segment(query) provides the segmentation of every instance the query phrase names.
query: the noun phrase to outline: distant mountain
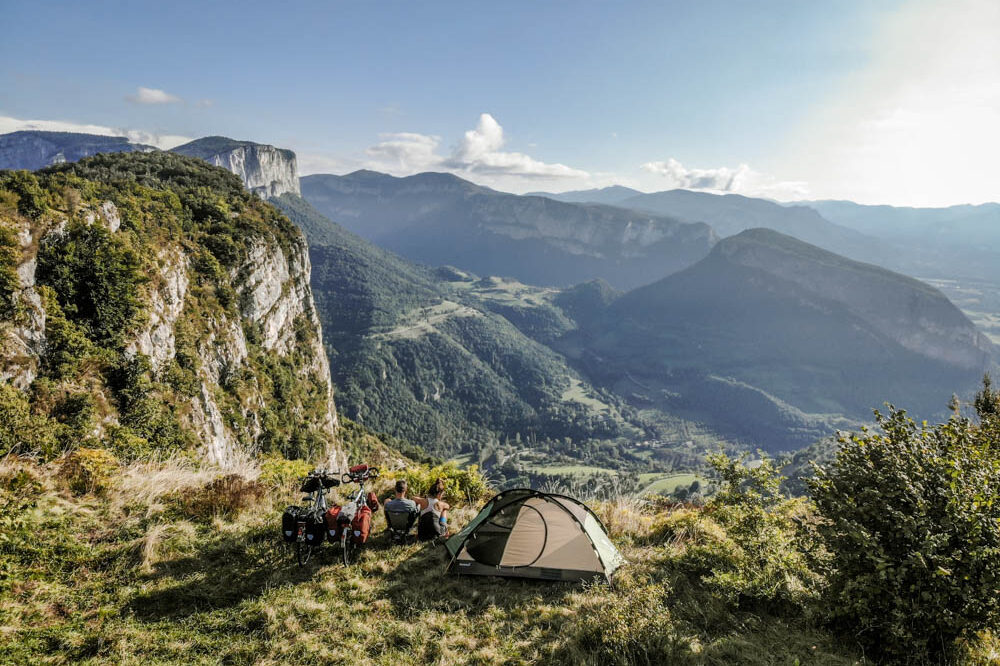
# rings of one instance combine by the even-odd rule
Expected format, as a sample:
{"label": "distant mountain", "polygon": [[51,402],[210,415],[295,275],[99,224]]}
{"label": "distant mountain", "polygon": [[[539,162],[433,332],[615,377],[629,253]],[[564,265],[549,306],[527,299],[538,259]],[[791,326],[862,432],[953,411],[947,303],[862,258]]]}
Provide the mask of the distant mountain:
{"label": "distant mountain", "polygon": [[817,201],[805,203],[833,222],[881,239],[894,248],[886,256],[884,264],[913,275],[935,278],[985,280],[1000,283],[1000,204],[964,205],[941,208],[916,208],[862,205],[847,201]]}
{"label": "distant mountain", "polygon": [[342,176],[315,175],[302,178],[302,196],[324,215],[365,238],[412,261],[433,265],[451,265],[482,275],[506,275],[532,284],[566,286],[600,277],[620,289],[649,283],[704,258],[717,238],[705,224],[687,224],[665,216],[642,213],[602,205],[565,203],[542,197],[514,195],[495,191],[444,173],[423,173],[401,179],[367,170]]}
{"label": "distant mountain", "polygon": [[296,156],[293,151],[248,141],[241,141],[219,136],[212,136],[195,140],[172,149],[175,153],[200,158],[214,165],[223,167],[241,177],[248,189],[266,199],[288,193],[298,194],[300,190],[297,168]]}
{"label": "distant mountain", "polygon": [[603,188],[571,191],[559,193],[535,192],[529,193],[525,196],[540,196],[569,203],[597,203],[609,205],[616,205],[629,198],[643,193],[634,189],[619,185],[615,185]]}
{"label": "distant mountain", "polygon": [[563,342],[595,381],[690,418],[701,418],[734,435],[777,448],[796,448],[812,441],[820,430],[835,423],[830,414],[863,420],[887,399],[925,417],[942,413],[952,391],[972,387],[994,362],[995,348],[951,302],[935,289],[915,279],[839,256],[772,230],[753,229],[721,241],[705,259],[690,268],[615,299],[597,323]]}
{"label": "distant mountain", "polygon": [[0,135],[0,169],[24,169],[33,171],[54,164],[71,162],[100,153],[147,152],[157,150],[151,146],[131,143],[126,137],[113,137],[81,133],[36,131],[19,131]]}
{"label": "distant mountain", "polygon": [[884,205],[862,205],[847,201],[813,201],[801,203],[814,209],[827,219],[839,225],[858,230],[868,235],[883,238],[902,238],[937,244],[952,245],[975,245],[985,250],[1000,251],[1000,204],[962,205],[940,208],[926,208],[896,207]]}
{"label": "distant mountain", "polygon": [[648,436],[631,409],[623,413],[621,401],[596,391],[554,351],[532,338],[554,338],[574,326],[557,308],[538,297],[539,289],[492,280],[481,280],[457,269],[432,269],[414,265],[326,219],[302,198],[288,193],[273,200],[307,235],[312,265],[312,287],[326,340],[341,413],[374,429],[408,439],[436,454],[450,456],[462,452],[484,457],[506,440],[532,442],[533,449],[564,444],[565,437],[577,442],[602,442],[607,462],[620,455],[629,460],[628,447],[618,442],[638,441]]}
{"label": "distant mountain", "polygon": [[786,206],[771,201],[734,194],[722,195],[677,189],[647,194],[640,194],[621,201],[617,205],[631,209],[648,211],[691,222],[706,222],[722,237],[733,235],[752,228],[769,228],[856,260],[878,263],[888,254],[885,243],[852,229],[833,224],[810,207],[790,205]]}

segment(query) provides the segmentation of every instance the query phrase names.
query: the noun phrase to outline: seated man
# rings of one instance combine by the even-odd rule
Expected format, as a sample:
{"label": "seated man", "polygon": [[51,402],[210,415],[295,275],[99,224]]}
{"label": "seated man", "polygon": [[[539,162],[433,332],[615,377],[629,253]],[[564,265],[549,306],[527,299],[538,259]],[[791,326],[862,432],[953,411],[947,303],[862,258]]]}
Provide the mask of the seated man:
{"label": "seated man", "polygon": [[407,536],[412,528],[418,513],[417,503],[406,497],[408,485],[406,480],[398,480],[395,485],[395,496],[384,503],[384,508],[388,525],[391,530],[403,537]]}
{"label": "seated man", "polygon": [[429,489],[426,498],[416,497],[414,498],[420,509],[420,515],[418,525],[418,541],[429,541],[441,537],[447,536],[448,532],[447,523],[447,512],[451,505],[441,499],[445,484],[443,479],[439,478]]}

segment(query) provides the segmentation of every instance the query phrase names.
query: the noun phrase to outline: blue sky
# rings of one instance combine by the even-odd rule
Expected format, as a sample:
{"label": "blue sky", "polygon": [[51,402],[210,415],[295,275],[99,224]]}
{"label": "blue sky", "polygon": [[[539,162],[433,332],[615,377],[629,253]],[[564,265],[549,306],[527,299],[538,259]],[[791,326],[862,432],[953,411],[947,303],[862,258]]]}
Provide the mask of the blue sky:
{"label": "blue sky", "polygon": [[[872,202],[924,205],[1000,199],[995,185],[983,174],[998,152],[1000,56],[994,35],[1000,34],[1000,2],[973,0],[962,2],[472,2],[8,3],[4,10],[5,38],[0,48],[0,132],[26,126],[74,128],[81,124],[131,132],[161,145],[215,133],[296,149],[302,173],[375,168],[401,174],[427,169],[450,170],[481,183],[513,191],[573,189],[621,182],[647,190],[686,186],[783,198],[840,197]],[[944,170],[932,178],[934,163]]]}

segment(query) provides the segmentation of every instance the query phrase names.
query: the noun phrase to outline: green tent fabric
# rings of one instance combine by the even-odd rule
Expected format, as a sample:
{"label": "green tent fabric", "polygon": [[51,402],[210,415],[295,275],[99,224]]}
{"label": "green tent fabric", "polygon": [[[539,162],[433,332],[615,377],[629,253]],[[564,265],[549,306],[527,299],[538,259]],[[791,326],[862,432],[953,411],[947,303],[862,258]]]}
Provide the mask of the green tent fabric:
{"label": "green tent fabric", "polygon": [[528,489],[512,489],[499,494],[489,501],[471,522],[446,542],[447,549],[452,558],[447,571],[461,575],[493,575],[554,580],[588,580],[598,577],[608,581],[625,560],[611,541],[600,519],[583,502],[567,496]]}

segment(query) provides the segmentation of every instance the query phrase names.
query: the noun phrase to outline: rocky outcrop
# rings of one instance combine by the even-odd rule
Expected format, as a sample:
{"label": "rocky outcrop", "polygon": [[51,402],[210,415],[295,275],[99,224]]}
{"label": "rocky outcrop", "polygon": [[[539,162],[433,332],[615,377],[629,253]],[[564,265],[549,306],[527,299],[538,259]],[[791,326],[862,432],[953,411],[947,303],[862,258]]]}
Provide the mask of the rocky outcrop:
{"label": "rocky outcrop", "polygon": [[98,153],[145,152],[156,150],[153,146],[134,144],[124,137],[113,137],[80,133],[33,131],[19,131],[0,135],[0,169],[19,169],[36,170],[49,165],[75,161]]}
{"label": "rocky outcrop", "polygon": [[[45,291],[36,288],[38,252],[80,230],[76,225],[101,225],[111,232],[115,246],[142,258],[145,279],[138,281],[140,308],[123,340],[90,339],[102,351],[83,382],[66,374],[49,378],[67,391],[88,393],[95,406],[92,437],[102,439],[113,431],[108,426],[131,428],[111,378],[121,358],[148,357],[147,389],[157,406],[170,412],[170,427],[194,436],[205,458],[225,467],[265,448],[312,456],[326,448],[325,466],[339,469],[345,462],[339,445],[330,371],[310,285],[310,266],[306,243],[300,232],[286,223],[271,224],[267,204],[246,196],[235,203],[249,219],[238,237],[239,258],[221,267],[198,237],[181,230],[176,218],[160,222],[165,213],[159,209],[139,210],[140,227],[110,200],[77,198],[71,209],[51,207],[33,219],[4,210],[0,223],[16,232],[20,248],[13,314],[0,314],[0,380],[27,392],[46,366],[52,340],[47,339]],[[122,168],[128,168],[134,160],[151,160],[154,156],[122,157]],[[287,440],[297,438],[309,444],[288,450]],[[72,335],[91,335],[82,327]],[[153,160],[153,168],[168,168]]]}
{"label": "rocky outcrop", "polygon": [[205,137],[172,149],[172,152],[199,158],[226,169],[239,176],[243,181],[247,188],[265,199],[288,193],[298,194],[300,190],[295,152],[268,145],[245,141],[237,141],[223,137]]}

